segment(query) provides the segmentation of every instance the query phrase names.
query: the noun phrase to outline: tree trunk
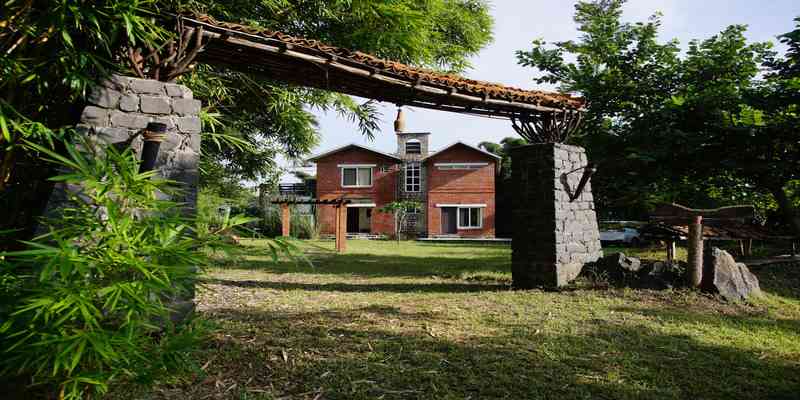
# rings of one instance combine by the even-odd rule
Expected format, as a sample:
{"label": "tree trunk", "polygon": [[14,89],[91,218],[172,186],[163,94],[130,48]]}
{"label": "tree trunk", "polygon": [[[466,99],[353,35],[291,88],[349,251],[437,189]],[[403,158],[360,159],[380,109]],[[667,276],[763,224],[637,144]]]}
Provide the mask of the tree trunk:
{"label": "tree trunk", "polygon": [[795,234],[800,235],[800,215],[792,203],[792,199],[788,197],[785,190],[782,187],[773,191],[773,194],[779,207],[779,209],[784,218],[786,223],[791,227]]}

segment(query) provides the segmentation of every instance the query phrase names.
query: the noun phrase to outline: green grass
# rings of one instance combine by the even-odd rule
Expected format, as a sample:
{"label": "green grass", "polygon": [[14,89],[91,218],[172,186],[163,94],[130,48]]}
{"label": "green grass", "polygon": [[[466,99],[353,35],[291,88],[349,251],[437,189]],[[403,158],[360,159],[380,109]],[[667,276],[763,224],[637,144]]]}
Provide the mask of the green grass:
{"label": "green grass", "polygon": [[334,399],[670,399],[796,399],[800,389],[800,267],[767,267],[756,271],[767,297],[752,304],[726,304],[715,298],[692,292],[575,288],[558,292],[510,290],[510,251],[509,247],[356,241],[349,241],[347,254],[335,255],[332,242],[300,242],[315,266],[290,262],[273,263],[260,241],[246,241],[246,255],[206,273],[206,287],[198,293],[200,316],[218,327],[217,333],[197,356],[201,370],[170,383],[134,395],[126,391],[127,398]]}

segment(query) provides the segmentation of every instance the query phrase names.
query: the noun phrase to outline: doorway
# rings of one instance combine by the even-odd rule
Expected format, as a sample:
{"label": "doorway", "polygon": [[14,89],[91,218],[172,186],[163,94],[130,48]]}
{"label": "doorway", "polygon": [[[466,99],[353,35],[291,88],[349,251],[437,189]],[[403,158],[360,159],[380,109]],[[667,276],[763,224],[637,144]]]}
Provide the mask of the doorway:
{"label": "doorway", "polygon": [[347,210],[347,233],[371,233],[371,219],[372,209],[367,207],[349,207]]}
{"label": "doorway", "polygon": [[457,207],[441,207],[441,234],[457,234]]}

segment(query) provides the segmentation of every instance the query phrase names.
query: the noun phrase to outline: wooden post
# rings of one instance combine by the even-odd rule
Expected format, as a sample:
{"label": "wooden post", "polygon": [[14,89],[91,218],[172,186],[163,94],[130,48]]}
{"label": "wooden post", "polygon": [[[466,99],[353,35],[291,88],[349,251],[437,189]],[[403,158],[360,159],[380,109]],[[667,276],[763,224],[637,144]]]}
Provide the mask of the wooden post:
{"label": "wooden post", "polygon": [[745,256],[749,257],[752,256],[752,251],[753,239],[748,239],[747,242],[745,249],[746,253]]}
{"label": "wooden post", "polygon": [[667,249],[666,247],[667,255],[667,263],[670,264],[670,265],[674,263],[676,255],[676,242],[673,240],[669,240],[667,243]]}
{"label": "wooden post", "polygon": [[282,230],[282,236],[289,237],[290,235],[291,220],[289,204],[281,204],[282,218],[281,216]]}
{"label": "wooden post", "polygon": [[346,244],[347,222],[347,207],[343,204],[339,204],[341,205],[336,206],[336,233],[335,231],[336,251],[341,253],[346,251]]}
{"label": "wooden post", "polygon": [[693,217],[689,225],[688,244],[688,267],[686,272],[687,283],[692,287],[699,287],[702,279],[703,265],[703,235],[702,216],[697,215]]}

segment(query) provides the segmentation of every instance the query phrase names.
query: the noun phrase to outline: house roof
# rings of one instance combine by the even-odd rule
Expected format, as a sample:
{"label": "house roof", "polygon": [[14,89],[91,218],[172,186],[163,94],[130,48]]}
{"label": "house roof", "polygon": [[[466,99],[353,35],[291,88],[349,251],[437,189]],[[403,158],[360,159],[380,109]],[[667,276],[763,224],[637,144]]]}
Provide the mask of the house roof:
{"label": "house roof", "polygon": [[442,153],[458,145],[462,145],[495,159],[500,160],[502,157],[479,148],[460,141],[451,144],[435,152],[431,153],[427,156],[423,158],[423,161]]}
{"label": "house roof", "polygon": [[335,148],[331,150],[314,156],[307,159],[308,162],[315,162],[322,158],[324,158],[333,154],[352,148],[357,148],[371,152],[379,155],[399,161],[401,160],[398,156],[388,153],[383,152],[372,148],[354,143],[351,143],[346,145]]}
{"label": "house roof", "polygon": [[234,69],[262,73],[273,79],[395,103],[463,113],[486,115],[510,118],[522,115],[557,112],[568,110],[582,110],[586,104],[584,99],[561,93],[522,89],[419,68],[360,52],[328,45],[319,41],[260,28],[216,20],[207,15],[188,14],[179,17],[186,29],[203,29],[203,36],[208,39],[197,60],[232,66]]}

